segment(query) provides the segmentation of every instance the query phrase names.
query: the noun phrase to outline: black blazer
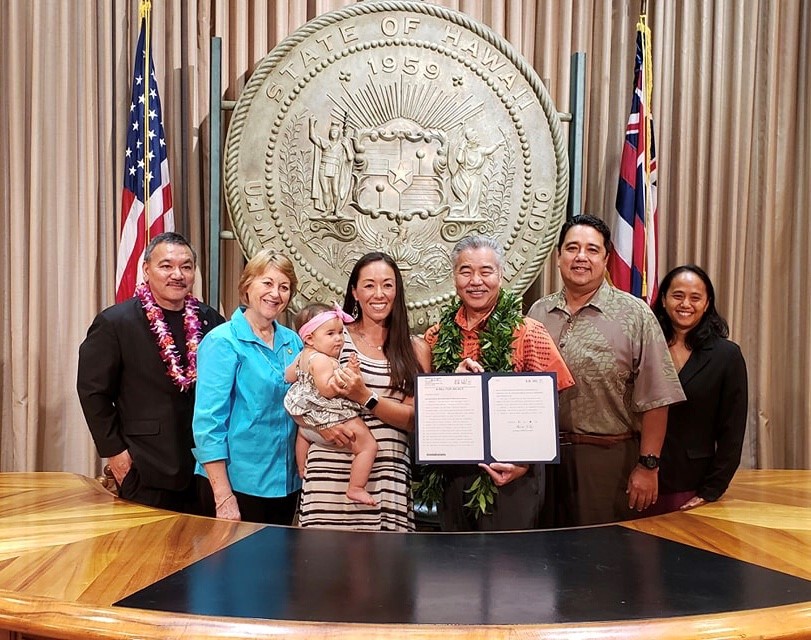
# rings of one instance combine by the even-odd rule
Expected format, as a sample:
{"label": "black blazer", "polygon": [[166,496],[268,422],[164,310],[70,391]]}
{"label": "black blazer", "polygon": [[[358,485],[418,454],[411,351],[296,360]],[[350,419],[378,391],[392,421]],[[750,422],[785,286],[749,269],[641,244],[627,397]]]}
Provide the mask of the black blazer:
{"label": "black blazer", "polygon": [[[77,390],[85,417],[100,456],[109,457],[128,449],[144,485],[162,489],[179,490],[188,486],[194,471],[192,424],[194,391],[182,392],[168,376],[142,306],[136,297],[106,309],[97,315],[79,349]],[[203,335],[225,320],[213,308],[201,303],[199,313]]]}
{"label": "black blazer", "polygon": [[712,337],[701,347],[694,350],[679,373],[679,378],[687,398],[685,402],[669,406],[667,430],[661,458],[659,494],[695,490],[698,496],[708,501],[717,500],[726,490],[739,464],[746,425],[748,398],[746,365],[738,345],[726,339]]}

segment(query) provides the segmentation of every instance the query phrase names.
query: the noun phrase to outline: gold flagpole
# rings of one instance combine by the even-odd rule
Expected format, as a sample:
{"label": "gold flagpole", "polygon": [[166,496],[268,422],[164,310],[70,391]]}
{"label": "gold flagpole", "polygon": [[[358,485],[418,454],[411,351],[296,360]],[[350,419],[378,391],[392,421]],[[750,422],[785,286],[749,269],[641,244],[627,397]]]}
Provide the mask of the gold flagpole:
{"label": "gold flagpole", "polygon": [[150,26],[151,0],[140,0],[139,15],[140,20],[145,20],[144,27],[145,44],[144,51],[144,96],[144,113],[142,133],[144,165],[144,182],[143,186],[144,198],[144,204],[145,246],[150,242],[150,224],[149,205],[150,197],[149,184],[150,180],[149,171],[150,162],[149,155],[149,109],[150,63],[150,45],[151,39]]}
{"label": "gold flagpole", "polygon": [[645,276],[645,294],[647,298],[647,235],[654,225],[652,205],[651,162],[653,129],[652,124],[652,86],[653,82],[652,51],[650,38],[651,34],[645,16],[643,16],[644,28],[643,36],[644,58],[643,70],[645,79],[645,179],[645,190],[646,194],[645,203],[646,235]]}
{"label": "gold flagpole", "polygon": [[643,75],[644,103],[644,123],[645,139],[645,162],[644,166],[645,194],[645,240],[643,244],[642,297],[647,299],[647,237],[649,226],[653,224],[650,208],[651,204],[650,167],[652,129],[651,122],[652,78],[652,63],[651,59],[652,53],[650,41],[650,31],[648,27],[646,14],[647,0],[641,0],[641,12],[637,28],[642,37],[642,49],[643,63],[641,71]]}

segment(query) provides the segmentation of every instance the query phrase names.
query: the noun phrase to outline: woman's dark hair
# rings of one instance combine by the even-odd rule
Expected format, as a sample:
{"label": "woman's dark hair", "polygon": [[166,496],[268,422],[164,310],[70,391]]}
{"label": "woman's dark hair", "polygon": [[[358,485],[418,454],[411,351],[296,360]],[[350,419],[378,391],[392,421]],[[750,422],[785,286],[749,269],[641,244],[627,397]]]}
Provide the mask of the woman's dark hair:
{"label": "woman's dark hair", "polygon": [[414,376],[423,371],[412,348],[404,288],[401,272],[392,257],[382,252],[372,252],[364,255],[356,263],[350,275],[343,307],[344,311],[351,314],[357,313],[358,320],[362,320],[362,310],[351,290],[357,286],[361,269],[372,263],[381,261],[391,267],[394,273],[396,290],[391,313],[387,319],[388,334],[383,345],[383,351],[389,363],[392,388],[400,389],[407,395],[411,396],[414,392]]}
{"label": "woman's dark hair", "polygon": [[676,267],[666,274],[660,283],[660,287],[652,308],[657,318],[668,343],[674,338],[674,332],[672,322],[664,307],[664,300],[671,286],[673,280],[677,275],[687,272],[693,273],[703,281],[707,292],[708,304],[706,311],[697,325],[686,334],[685,339],[686,346],[692,350],[701,346],[705,341],[714,336],[727,338],[729,334],[727,321],[716,311],[714,287],[707,273],[701,268],[693,264],[689,264]]}

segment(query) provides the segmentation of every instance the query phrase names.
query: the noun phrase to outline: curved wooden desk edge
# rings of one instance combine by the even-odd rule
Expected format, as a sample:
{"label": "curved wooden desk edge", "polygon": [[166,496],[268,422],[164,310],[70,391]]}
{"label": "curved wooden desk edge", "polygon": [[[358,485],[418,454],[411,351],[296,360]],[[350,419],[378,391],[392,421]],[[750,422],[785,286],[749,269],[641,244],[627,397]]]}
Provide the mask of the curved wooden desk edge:
{"label": "curved wooden desk edge", "polygon": [[[366,637],[419,640],[437,637],[470,640],[540,639],[545,640],[583,640],[590,637],[611,640],[673,640],[687,638],[702,640],[721,637],[798,639],[808,638],[811,627],[811,603],[758,610],[664,620],[637,620],[612,623],[591,623],[575,625],[516,625],[486,626],[430,625],[395,625],[316,623],[197,616],[115,607],[96,607],[0,590],[0,626],[10,630],[62,640],[131,640],[135,638],[185,639],[192,638],[210,638],[249,639],[275,637],[302,639],[328,638],[334,639]],[[764,633],[764,629],[772,629],[773,633]]]}
{"label": "curved wooden desk edge", "polygon": [[[15,560],[29,550],[22,545],[16,553],[8,550],[9,541],[20,545],[23,536],[6,524],[0,531],[0,628],[62,640],[155,638],[176,639],[201,638],[352,638],[363,636],[382,638],[463,638],[467,640],[529,638],[567,640],[591,638],[640,640],[654,637],[666,640],[693,638],[701,640],[720,637],[801,638],[811,637],[811,602],[773,608],[688,617],[581,624],[473,626],[445,625],[395,625],[297,622],[190,615],[107,606],[113,602],[246,536],[261,526],[244,523],[228,523],[145,508],[116,499],[93,480],[71,474],[0,474],[0,518],[40,522],[37,515],[44,515],[42,527],[56,527],[60,536],[70,535],[70,522],[80,520],[91,529],[81,533],[110,555],[105,559],[112,572],[129,565],[116,545],[119,536],[144,534],[151,529],[173,532],[169,539],[203,528],[207,533],[204,545],[197,539],[194,552],[171,553],[172,561],[153,561],[146,568],[134,566],[129,581],[110,593],[82,585],[79,597],[50,597],[24,591],[48,576],[42,558],[55,559],[53,541],[47,555],[36,547],[33,560],[25,556],[22,569],[9,570]],[[712,539],[711,528],[728,533],[743,525],[751,533],[743,513],[760,513],[767,504],[774,504],[785,518],[785,510],[798,509],[806,515],[811,504],[811,472],[744,471],[730,490],[727,503],[689,514],[674,514],[630,522],[625,526],[746,560],[765,549],[758,543],[753,551],[725,549]],[[791,535],[800,539],[798,548],[787,554],[806,558],[776,569],[804,577],[808,575],[809,526],[795,530]],[[86,510],[70,505],[60,512],[66,496],[75,494]],[[778,565],[783,554],[777,550],[762,566]],[[10,574],[23,587],[9,590]],[[777,532],[783,523],[779,522],[767,528]]]}

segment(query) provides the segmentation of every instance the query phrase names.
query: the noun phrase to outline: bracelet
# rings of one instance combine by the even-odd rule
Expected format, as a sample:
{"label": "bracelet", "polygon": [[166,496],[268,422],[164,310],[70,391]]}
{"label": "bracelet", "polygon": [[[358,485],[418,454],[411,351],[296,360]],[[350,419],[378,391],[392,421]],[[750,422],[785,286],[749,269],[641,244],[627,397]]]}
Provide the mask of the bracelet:
{"label": "bracelet", "polygon": [[231,493],[224,499],[220,502],[219,503],[215,503],[215,509],[218,510],[230,499],[235,497],[233,493]]}

